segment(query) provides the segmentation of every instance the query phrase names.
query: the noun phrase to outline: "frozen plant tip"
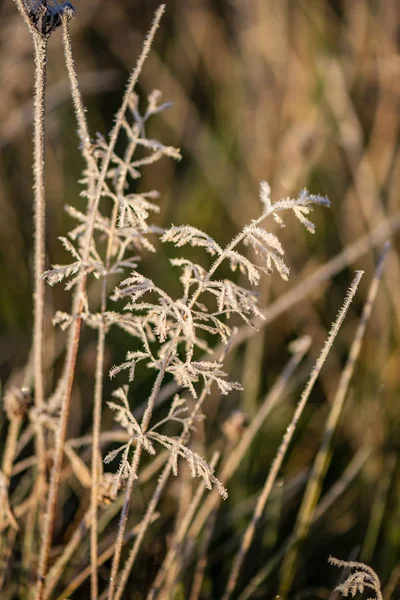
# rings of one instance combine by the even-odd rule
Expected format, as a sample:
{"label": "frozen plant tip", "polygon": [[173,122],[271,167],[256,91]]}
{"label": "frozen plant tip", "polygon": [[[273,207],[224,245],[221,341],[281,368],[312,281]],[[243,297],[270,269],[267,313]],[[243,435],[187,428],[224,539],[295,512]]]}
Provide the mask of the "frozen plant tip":
{"label": "frozen plant tip", "polygon": [[373,569],[364,563],[353,561],[345,561],[337,559],[333,557],[329,557],[328,562],[334,566],[343,567],[352,570],[343,583],[342,583],[335,588],[335,591],[339,591],[344,597],[352,596],[353,597],[358,593],[362,594],[367,589],[373,591],[375,595],[373,597],[369,597],[368,600],[383,600],[379,578]]}
{"label": "frozen plant tip", "polygon": [[61,26],[63,16],[64,14],[69,20],[75,16],[75,10],[71,3],[66,2],[61,5],[55,0],[24,0],[24,9],[31,23],[41,36],[47,37],[55,30]]}

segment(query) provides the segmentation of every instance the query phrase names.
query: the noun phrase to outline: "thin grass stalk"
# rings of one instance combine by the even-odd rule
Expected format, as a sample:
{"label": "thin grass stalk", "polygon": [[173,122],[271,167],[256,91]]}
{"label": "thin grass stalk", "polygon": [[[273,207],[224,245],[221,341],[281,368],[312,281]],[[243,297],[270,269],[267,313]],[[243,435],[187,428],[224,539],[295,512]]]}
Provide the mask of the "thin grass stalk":
{"label": "thin grass stalk", "polygon": [[[32,344],[33,374],[34,401],[37,411],[43,408],[45,400],[43,360],[44,326],[45,296],[45,284],[41,276],[45,269],[45,118],[45,101],[48,39],[30,27],[33,41],[35,69],[34,88],[34,163],[33,167],[34,181],[34,309],[33,339]],[[46,452],[44,432],[42,425],[38,419],[34,425],[35,441],[35,450],[38,458],[37,467],[37,474],[32,494],[34,501],[30,506],[24,543],[23,564],[25,568],[29,568],[32,555],[32,546],[36,521],[37,505],[43,502],[44,492],[46,484]]]}
{"label": "thin grass stalk", "polygon": [[[3,475],[3,481],[4,485],[8,490],[13,468],[13,463],[16,452],[17,442],[22,420],[20,417],[15,417],[10,420],[2,462],[2,466],[1,471]],[[0,511],[0,524],[1,522],[3,513]]]}
{"label": "thin grass stalk", "polygon": [[[136,449],[133,456],[125,494],[124,504],[121,513],[116,542],[115,549],[110,578],[110,582],[108,596],[109,600],[113,600],[120,560],[125,530],[128,517],[129,505],[135,479],[137,479],[137,473],[143,448],[142,443],[138,440]],[[148,401],[148,404],[143,416],[140,427],[144,436],[149,426],[156,399],[160,390],[175,342],[175,339],[180,333],[178,329],[177,332],[171,341],[169,349],[164,358]]]}
{"label": "thin grass stalk", "polygon": [[49,599],[61,576],[68,562],[78,547],[87,528],[89,521],[91,508],[89,508],[84,515],[67,544],[65,546],[61,555],[53,565],[48,574],[44,592],[44,596],[45,600]]}
{"label": "thin grass stalk", "polygon": [[[137,473],[143,448],[142,444],[139,439],[132,459],[129,476],[125,493],[125,497],[119,523],[117,536],[115,544],[115,548],[110,577],[110,582],[108,594],[108,599],[113,600],[121,555],[124,536],[134,482],[137,478]],[[169,362],[170,357],[175,339],[175,337],[171,342],[169,351],[164,359],[150,395],[147,407],[141,422],[141,430],[144,435],[148,429],[154,405],[165,375],[165,370]]]}
{"label": "thin grass stalk", "polygon": [[307,537],[314,511],[320,495],[322,484],[331,460],[331,449],[333,437],[337,429],[344,405],[350,383],[361,349],[363,340],[377,294],[383,271],[384,260],[390,247],[387,243],[382,253],[372,280],[363,310],[349,353],[346,364],[342,372],[326,423],[322,442],[314,461],[310,476],[297,517],[294,532],[295,542],[291,551],[287,553],[282,567],[281,586],[281,592],[285,598],[289,591],[294,577],[298,554],[302,541]]}
{"label": "thin grass stalk", "polygon": [[[101,407],[103,392],[104,358],[105,342],[105,325],[103,319],[99,325],[97,342],[96,357],[95,387],[93,411],[93,432],[92,449],[91,472],[91,529],[90,544],[91,566],[91,600],[97,600],[98,596],[98,569],[97,565],[98,547],[98,491],[99,479],[102,473],[102,468],[100,444],[101,412]],[[105,277],[103,281],[102,302],[102,315],[105,309],[105,289],[107,285]]]}
{"label": "thin grass stalk", "polygon": [[78,136],[81,141],[81,149],[82,155],[86,162],[87,166],[90,171],[97,170],[97,164],[93,156],[93,149],[86,117],[86,111],[80,89],[73,57],[71,39],[70,35],[68,14],[63,13],[62,20],[62,33],[64,57],[69,79],[73,104],[78,126],[77,130]]}
{"label": "thin grass stalk", "polygon": [[[35,68],[34,99],[34,180],[35,212],[35,235],[34,282],[35,286],[34,299],[33,364],[34,386],[34,393],[35,405],[39,408],[43,406],[44,402],[43,344],[44,332],[45,284],[42,275],[45,269],[45,183],[44,179],[45,167],[45,104],[46,82],[47,54],[48,40],[37,33],[34,39]],[[42,440],[38,443],[42,446]],[[41,452],[43,457],[43,448]]]}
{"label": "thin grass stalk", "polygon": [[284,459],[300,418],[313,388],[339,330],[342,324],[351,302],[356,292],[363,273],[362,271],[358,271],[348,291],[343,305],[336,320],[333,325],[319,357],[306,385],[292,419],[284,435],[259,498],[252,518],[246,530],[241,544],[235,557],[224,595],[222,600],[229,600],[236,586],[239,573],[245,557],[253,539],[257,524],[262,514]]}
{"label": "thin grass stalk", "polygon": [[[45,525],[40,554],[38,576],[35,600],[42,600],[44,583],[48,572],[48,566],[52,537],[55,524],[57,503],[66,435],[75,368],[78,350],[82,320],[80,317],[75,320],[70,332],[68,344],[66,379],[65,378],[66,387],[63,401],[62,403],[57,432],[55,438],[54,461],[52,471],[45,515]],[[75,303],[75,306],[80,306],[82,301],[80,296]]]}
{"label": "thin grass stalk", "polygon": [[[1,483],[4,487],[3,493],[8,495],[14,457],[16,450],[18,436],[21,424],[21,417],[15,417],[10,419],[6,442],[2,462]],[[12,545],[9,540],[6,540],[5,535],[1,535],[3,528],[5,529],[10,523],[10,520],[3,506],[0,509],[0,591],[6,575],[8,558],[12,550]],[[14,535],[13,541],[16,539]]]}

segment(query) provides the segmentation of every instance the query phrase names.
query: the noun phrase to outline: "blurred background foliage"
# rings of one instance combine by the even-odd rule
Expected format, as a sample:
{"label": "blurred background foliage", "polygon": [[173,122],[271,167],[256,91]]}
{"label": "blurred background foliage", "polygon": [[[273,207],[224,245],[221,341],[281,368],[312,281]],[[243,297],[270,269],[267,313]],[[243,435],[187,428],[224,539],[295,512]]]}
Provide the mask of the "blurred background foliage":
{"label": "blurred background foliage", "polygon": [[[276,276],[265,278],[260,290],[262,307],[268,306],[348,246],[399,212],[400,166],[400,7],[397,0],[292,0],[167,0],[167,11],[140,80],[140,92],[144,97],[156,87],[173,106],[152,121],[150,135],[182,150],[183,160],[178,164],[165,160],[143,169],[138,190],[161,190],[158,225],[190,223],[206,231],[224,245],[260,210],[258,196],[260,179],[270,182],[273,199],[296,194],[303,187],[330,197],[331,209],[315,211],[316,235],[310,236],[290,217],[280,235],[292,273],[288,283]],[[241,588],[272,558],[293,528],[307,473],[320,442],[328,411],[357,323],[380,248],[369,251],[259,331],[228,357],[230,377],[243,383],[247,391],[222,399],[214,392],[206,404],[207,421],[197,435],[198,450],[211,456],[211,449],[226,447],[222,423],[238,408],[251,418],[288,358],[287,343],[304,333],[312,336],[311,356],[291,386],[290,393],[263,426],[240,470],[228,486],[230,496],[218,520],[209,555],[205,598],[218,598],[235,548],[248,519],[301,389],[338,310],[355,267],[367,272],[298,430],[281,478],[286,487],[271,500],[241,576]],[[329,597],[339,574],[325,564],[328,556],[360,558],[374,566],[390,593],[399,596],[400,562],[399,446],[400,418],[400,265],[395,238],[335,443],[333,460],[324,483],[323,493],[330,491],[359,451],[367,449],[368,455],[303,546],[292,597]],[[32,322],[32,84],[33,68],[31,39],[11,0],[3,0],[0,7],[0,376],[3,385],[18,380],[29,351]],[[158,2],[151,0],[75,0],[76,18],[72,24],[73,48],[92,135],[109,132],[129,71],[133,67]],[[83,168],[61,46],[60,31],[50,38],[47,109],[47,264],[64,262],[67,257],[57,238],[72,227],[63,205],[84,206],[78,182]],[[83,332],[70,435],[89,431],[95,359],[94,331]],[[136,590],[145,589],[162,557],[182,483],[175,480],[161,509],[163,516],[144,552]],[[54,383],[62,365],[63,334],[53,332],[50,317],[55,309],[68,310],[71,296],[58,285],[48,290],[48,339],[46,359],[50,382]],[[160,245],[156,255],[143,256],[142,269],[172,293],[180,294],[179,282],[173,279],[167,263],[169,248]],[[129,348],[129,339],[113,331],[108,340],[108,367],[118,362]],[[277,591],[279,565],[251,597],[270,598]],[[133,394],[141,403],[151,382],[145,369],[139,370]],[[142,511],[150,492],[144,487],[133,508]],[[196,257],[207,265],[209,256]]]}

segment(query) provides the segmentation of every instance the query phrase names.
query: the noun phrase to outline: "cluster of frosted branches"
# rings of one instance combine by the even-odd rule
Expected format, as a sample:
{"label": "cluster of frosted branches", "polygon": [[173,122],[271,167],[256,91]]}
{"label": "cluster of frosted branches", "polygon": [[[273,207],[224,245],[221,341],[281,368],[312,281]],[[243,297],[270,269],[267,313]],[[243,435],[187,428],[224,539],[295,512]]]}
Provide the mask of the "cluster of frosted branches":
{"label": "cluster of frosted branches", "polygon": [[[121,280],[110,295],[111,301],[127,300],[122,313],[106,310],[100,314],[91,312],[85,299],[83,319],[92,327],[117,325],[136,339],[136,347],[127,353],[126,360],[111,369],[110,376],[114,377],[122,371],[128,371],[130,382],[134,381],[136,364],[144,360],[147,367],[165,375],[171,374],[180,388],[186,388],[194,399],[198,397],[198,390],[215,383],[222,395],[242,388],[238,382],[229,381],[219,361],[199,359],[199,353],[211,353],[214,342],[210,342],[215,336],[225,344],[232,334],[229,319],[234,313],[249,324],[254,317],[262,318],[257,294],[252,288],[260,281],[260,273],[271,273],[274,269],[286,280],[290,271],[284,260],[284,250],[277,236],[264,228],[264,222],[271,216],[283,227],[283,211],[291,211],[310,232],[314,232],[314,224],[307,218],[314,205],[330,205],[326,197],[311,195],[304,189],[296,199],[288,198],[272,203],[268,183],[262,182],[260,187],[261,217],[247,224],[225,249],[207,234],[192,226],[172,226],[160,234],[161,243],[173,243],[178,250],[186,245],[202,248],[215,259],[209,269],[182,257],[170,259],[171,265],[179,270],[182,293],[180,298],[173,298],[153,281],[138,270],[138,252],[144,249],[155,252],[155,246],[149,238],[150,233],[160,233],[148,223],[148,217],[159,208],[154,204],[155,192],[129,193],[129,182],[139,177],[139,167],[159,159],[163,155],[180,158],[177,150],[145,137],[145,124],[148,118],[167,106],[158,104],[160,93],[156,92],[150,95],[144,116],[139,115],[137,98],[134,94],[128,104],[132,125],[125,116],[121,124],[127,140],[126,152],[121,160],[113,151],[111,163],[102,191],[102,197],[111,199],[114,204],[114,220],[98,211],[95,218],[95,229],[88,260],[83,262],[81,252],[65,237],[62,242],[74,259],[69,265],[56,265],[44,275],[51,284],[65,279],[68,290],[90,273],[99,278],[122,275],[128,269],[130,274]],[[129,473],[129,448],[135,437],[151,455],[156,452],[150,442],[151,432],[147,434],[129,411],[127,394],[123,391],[125,415],[124,424],[133,428],[131,442],[121,449],[122,459],[116,477],[115,493],[122,479]],[[185,448],[181,448],[159,436],[157,441],[170,449],[171,455],[184,457],[191,465],[191,472],[203,476],[207,486],[213,481],[212,473],[199,466],[202,462]],[[227,262],[232,271],[239,270],[247,278],[250,289],[228,279],[219,279],[214,275],[223,262]],[[68,211],[79,223],[70,233],[70,239],[78,242],[85,237],[88,217],[76,209],[68,206]],[[93,199],[88,191],[100,175],[95,162],[82,181],[87,185],[83,194],[90,204]],[[94,153],[97,161],[103,160],[108,147],[104,139],[99,136]],[[65,328],[71,323],[72,315],[58,312],[55,319]],[[102,257],[98,248],[106,241],[110,250],[110,239],[112,243],[109,257]],[[147,150],[144,157],[136,158],[133,153],[140,148]],[[107,454],[106,462],[112,460],[119,451]],[[257,259],[245,252],[245,247],[250,247]],[[121,408],[118,413],[121,422]]]}
{"label": "cluster of frosted branches", "polygon": [[330,557],[329,560],[330,564],[339,567],[343,567],[351,570],[344,582],[338,585],[335,590],[339,592],[345,597],[351,596],[354,597],[358,593],[363,594],[365,590],[371,590],[375,593],[373,597],[368,598],[368,600],[383,600],[381,589],[380,581],[378,576],[373,569],[364,563],[353,561],[345,561]]}
{"label": "cluster of frosted branches", "polygon": [[[132,182],[140,177],[139,166],[154,163],[164,156],[180,159],[180,153],[176,148],[165,146],[156,140],[147,138],[145,128],[148,118],[166,108],[169,104],[159,104],[161,94],[156,89],[148,98],[147,110],[143,116],[139,112],[137,95],[132,92],[128,104],[128,110],[121,122],[121,129],[125,137],[125,149],[122,159],[112,150],[110,164],[101,191],[101,198],[111,198],[114,208],[112,215],[102,214],[101,204],[95,215],[94,234],[90,242],[90,251],[88,259],[84,261],[82,248],[91,216],[90,210],[85,213],[70,205],[65,209],[78,223],[68,235],[75,245],[65,238],[61,238],[66,250],[70,252],[74,260],[69,265],[55,265],[43,275],[51,285],[67,279],[66,288],[71,289],[81,279],[90,273],[98,278],[120,274],[137,266],[138,257],[136,253],[144,249],[155,253],[155,248],[148,235],[158,230],[147,223],[150,214],[159,212],[159,206],[153,201],[159,197],[155,190],[139,193],[130,192]],[[87,199],[90,208],[95,199],[95,190],[100,178],[101,169],[108,147],[105,138],[99,134],[93,148],[93,155],[95,159],[88,167],[81,182],[85,187],[81,195]],[[100,252],[105,245],[106,251]]]}
{"label": "cluster of frosted branches", "polygon": [[[282,212],[290,209],[309,230],[313,232],[313,225],[305,216],[310,212],[313,204],[328,205],[327,198],[311,195],[305,190],[295,199],[287,198],[272,204],[270,197],[269,187],[264,181],[261,185],[262,215],[245,227],[241,233],[224,249],[208,235],[191,226],[172,226],[161,235],[161,242],[172,242],[178,249],[187,244],[203,248],[216,259],[207,271],[203,266],[184,258],[171,258],[171,264],[180,270],[180,281],[182,285],[182,296],[176,299],[169,295],[152,280],[135,270],[115,288],[112,296],[114,300],[127,299],[123,314],[107,311],[106,316],[109,324],[117,324],[137,338],[139,346],[128,352],[125,361],[111,369],[110,375],[115,376],[122,371],[128,371],[129,381],[133,381],[137,363],[144,361],[147,367],[160,373],[172,375],[180,388],[186,388],[194,399],[198,397],[198,388],[203,389],[215,383],[222,395],[242,388],[240,383],[229,381],[220,361],[197,358],[200,352],[211,352],[211,340],[216,337],[226,343],[232,333],[228,320],[231,315],[237,314],[247,323],[254,317],[262,317],[254,290],[241,286],[228,279],[220,280],[213,276],[222,262],[227,261],[233,271],[237,268],[246,275],[250,285],[259,282],[260,271],[271,272],[274,266],[284,279],[290,271],[284,261],[284,251],[277,237],[263,228],[264,221],[271,215],[283,226]],[[154,448],[148,444],[153,434],[142,430],[140,424],[127,412],[124,421],[129,424],[135,437],[141,440],[146,451],[153,453]],[[156,440],[170,449],[171,453],[182,456],[190,462],[194,457],[184,448],[177,449],[174,443],[158,436]],[[122,458],[117,477],[119,483],[122,474],[128,471],[128,447],[121,448]],[[265,260],[256,262],[239,250],[241,245],[250,247]],[[208,473],[197,468],[191,468],[192,473],[203,474],[208,486],[211,480]],[[124,391],[124,411],[129,409]],[[108,455],[107,462],[115,457],[113,453]],[[121,423],[121,408],[118,417]]]}

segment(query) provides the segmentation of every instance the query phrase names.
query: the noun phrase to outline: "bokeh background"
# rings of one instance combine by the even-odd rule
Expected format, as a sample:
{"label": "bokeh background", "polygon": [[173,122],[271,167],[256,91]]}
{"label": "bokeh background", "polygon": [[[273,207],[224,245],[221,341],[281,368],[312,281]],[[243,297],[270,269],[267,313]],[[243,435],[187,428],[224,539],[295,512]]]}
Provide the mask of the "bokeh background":
{"label": "bokeh background", "polygon": [[[317,229],[313,237],[290,217],[280,235],[292,274],[288,283],[273,274],[260,287],[260,306],[267,307],[345,249],[390,219],[396,231],[400,207],[400,6],[396,0],[342,0],[168,0],[166,13],[140,80],[139,92],[145,96],[157,87],[173,105],[151,122],[150,135],[181,149],[184,158],[178,164],[166,159],[144,169],[137,188],[161,191],[158,225],[190,223],[208,232],[223,245],[259,212],[259,180],[270,182],[273,199],[296,195],[301,188],[328,195],[332,208],[313,211]],[[241,578],[241,588],[272,558],[293,528],[307,473],[320,442],[328,413],[384,239],[319,286],[232,352],[227,361],[231,378],[242,382],[247,391],[221,399],[213,395],[206,406],[207,420],[197,442],[210,457],[212,448],[224,448],[223,422],[238,408],[251,418],[288,358],[288,343],[302,334],[312,335],[310,356],[289,394],[264,425],[238,475],[230,482],[229,498],[217,522],[209,556],[206,598],[218,598],[233,555],[308,373],[323,344],[355,269],[366,270],[361,286],[301,422],[281,476],[290,491],[276,496],[264,517]],[[294,598],[329,598],[339,574],[326,563],[328,555],[365,560],[377,570],[390,598],[400,594],[400,442],[400,264],[395,230],[384,276],[334,446],[334,456],[322,490],[328,493],[354,458],[367,451],[357,470],[305,542],[292,591]],[[12,1],[2,1],[0,10],[0,375],[2,387],[19,380],[29,352],[32,327],[32,89],[33,67],[31,39]],[[75,0],[76,17],[71,27],[75,59],[92,134],[109,132],[130,70],[134,64],[158,3],[151,0]],[[50,38],[47,107],[47,245],[49,265],[67,260],[58,238],[73,225],[63,208],[66,203],[84,207],[78,182],[82,167],[59,31]],[[95,354],[95,332],[83,331],[71,434],[80,435],[89,430]],[[164,504],[162,525],[144,548],[139,583],[145,589],[160,562],[179,491],[172,485]],[[69,310],[70,294],[58,286],[48,291],[48,346],[46,359],[50,387],[61,370],[63,337],[52,333],[51,314],[56,309]],[[168,268],[168,249],[161,246],[157,254],[143,257],[142,268],[172,293],[181,293]],[[109,367],[123,358],[130,340],[112,333],[107,347]],[[253,597],[270,598],[277,592],[279,563]],[[139,398],[149,386],[148,374],[139,370],[135,388]],[[147,490],[143,490],[138,510],[144,507]]]}

